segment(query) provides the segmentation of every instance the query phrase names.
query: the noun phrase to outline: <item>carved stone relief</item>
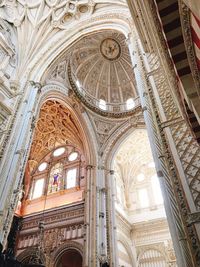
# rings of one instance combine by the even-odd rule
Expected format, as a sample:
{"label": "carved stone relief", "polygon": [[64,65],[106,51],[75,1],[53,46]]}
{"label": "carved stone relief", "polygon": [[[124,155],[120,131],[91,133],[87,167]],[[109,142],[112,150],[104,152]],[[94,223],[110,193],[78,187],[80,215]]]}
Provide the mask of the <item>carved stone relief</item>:
{"label": "carved stone relief", "polygon": [[79,149],[83,149],[83,144],[80,131],[76,123],[76,120],[68,109],[58,102],[54,101],[47,101],[42,107],[40,111],[40,115],[36,125],[36,127],[33,141],[30,154],[29,159],[33,161],[39,161],[50,151],[57,146],[66,144],[70,143],[77,146]]}
{"label": "carved stone relief", "polygon": [[[197,209],[200,209],[200,190],[199,186],[200,180],[200,150],[199,146],[191,134],[189,129],[183,120],[182,122],[175,124],[170,127],[171,131],[182,165],[186,175],[187,181],[192,193]],[[159,70],[154,74],[154,78],[165,115],[168,121],[173,120],[179,117],[180,115],[179,111],[170,92],[168,83],[164,76],[163,72],[160,67]]]}
{"label": "carved stone relief", "polygon": [[14,30],[10,24],[0,19],[0,81],[2,93],[7,97],[10,97],[14,95],[19,86],[18,81],[15,80],[15,74],[17,62],[17,55],[16,34]]}
{"label": "carved stone relief", "polygon": [[0,146],[4,135],[8,129],[7,128],[9,118],[10,112],[11,111],[5,110],[1,105],[0,108]]}
{"label": "carved stone relief", "polygon": [[100,116],[92,112],[88,111],[87,111],[93,126],[94,131],[96,135],[97,141],[99,148],[99,154],[101,154],[108,155],[108,153],[113,146],[115,142],[119,139],[119,137],[123,135],[129,128],[134,127],[144,126],[144,120],[141,111],[139,110],[132,118],[116,119],[112,119],[108,118],[104,119]]}
{"label": "carved stone relief", "polygon": [[65,26],[65,23],[73,19],[78,19],[82,15],[86,13],[91,13],[94,8],[94,4],[90,1],[84,1],[62,0],[54,1],[54,2],[46,0],[44,2],[40,0],[33,4],[28,1],[22,2],[18,0],[14,2],[12,1],[7,2],[3,0],[0,4],[0,7],[4,9],[1,13],[2,17],[10,22],[14,23],[15,27],[21,25],[26,18],[35,26],[37,26],[46,20],[50,18],[52,25],[56,27],[60,27]]}
{"label": "carved stone relief", "polygon": [[84,204],[80,204],[73,207],[69,207],[63,208],[59,210],[55,210],[50,212],[45,212],[43,216],[39,215],[32,217],[28,217],[22,220],[22,228],[20,232],[19,232],[17,249],[19,254],[24,248],[32,247],[38,244],[40,236],[38,225],[42,220],[44,223],[44,230],[42,243],[43,251],[46,254],[54,252],[56,248],[60,246],[67,240],[72,240],[79,239],[83,238],[84,232]]}

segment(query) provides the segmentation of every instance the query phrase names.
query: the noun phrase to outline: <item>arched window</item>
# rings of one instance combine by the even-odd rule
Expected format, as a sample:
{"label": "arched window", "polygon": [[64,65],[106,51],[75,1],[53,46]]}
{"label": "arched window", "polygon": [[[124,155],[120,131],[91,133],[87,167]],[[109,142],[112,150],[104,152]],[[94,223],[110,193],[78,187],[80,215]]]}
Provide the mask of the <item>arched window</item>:
{"label": "arched window", "polygon": [[73,168],[67,171],[66,182],[66,189],[68,189],[72,188],[76,186],[77,174],[77,168]]}
{"label": "arched window", "polygon": [[83,262],[81,254],[76,250],[72,248],[72,249],[67,250],[65,253],[61,254],[61,256],[56,265],[56,266],[61,267],[61,266],[65,266],[68,267],[66,266],[81,267],[82,265],[82,260]]}
{"label": "arched window", "polygon": [[80,177],[81,156],[79,152],[72,146],[68,145],[69,146],[58,147],[49,153],[38,165],[33,175],[32,180],[32,186],[30,194],[30,199],[34,199],[39,198],[43,195],[47,195],[52,194],[58,192],[62,190],[74,189],[78,189],[80,185],[79,181]]}
{"label": "arched window", "polygon": [[44,178],[40,179],[38,179],[34,180],[32,189],[31,198],[31,199],[35,199],[41,197],[43,194],[44,182]]}

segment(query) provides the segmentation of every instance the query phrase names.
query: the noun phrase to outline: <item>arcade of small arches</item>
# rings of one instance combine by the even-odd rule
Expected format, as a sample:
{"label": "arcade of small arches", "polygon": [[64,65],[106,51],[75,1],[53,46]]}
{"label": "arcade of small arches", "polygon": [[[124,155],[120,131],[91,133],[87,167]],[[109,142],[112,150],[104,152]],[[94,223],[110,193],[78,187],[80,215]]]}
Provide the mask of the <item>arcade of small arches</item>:
{"label": "arcade of small arches", "polygon": [[[80,267],[200,267],[199,217],[199,201],[200,197],[199,180],[200,175],[198,133],[192,116],[198,116],[198,109],[193,94],[183,92],[187,84],[176,70],[163,35],[167,26],[160,30],[164,10],[170,14],[169,8],[160,11],[162,1],[148,1],[146,6],[137,0],[132,3],[128,0],[94,1],[74,0],[44,1],[17,1],[16,3],[3,1],[0,6],[0,99],[0,174],[0,238],[4,251],[0,251],[0,265],[9,266],[9,260],[15,266]],[[178,6],[178,1],[172,0],[174,9]],[[179,2],[185,5],[185,0]]]}

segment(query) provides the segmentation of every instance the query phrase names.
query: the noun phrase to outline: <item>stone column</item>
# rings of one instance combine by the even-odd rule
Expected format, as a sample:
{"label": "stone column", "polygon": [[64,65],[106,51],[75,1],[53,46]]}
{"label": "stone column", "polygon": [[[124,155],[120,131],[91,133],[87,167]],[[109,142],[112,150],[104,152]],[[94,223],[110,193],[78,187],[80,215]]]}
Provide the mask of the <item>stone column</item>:
{"label": "stone column", "polygon": [[96,244],[97,240],[96,229],[96,178],[95,169],[92,165],[88,165],[86,168],[87,172],[86,186],[85,197],[85,224],[84,245],[84,249],[85,247],[84,256],[84,267],[94,267],[96,264]]}
{"label": "stone column", "polygon": [[11,141],[8,148],[5,152],[8,157],[3,157],[0,171],[1,175],[0,181],[2,185],[0,189],[0,242],[5,243],[15,209],[18,202],[18,197],[21,189],[21,185],[23,177],[26,162],[31,144],[34,124],[35,122],[34,120],[35,104],[38,98],[41,86],[38,84],[33,83],[27,90],[28,93],[26,98],[22,104],[16,119],[15,125],[12,132]]}
{"label": "stone column", "polygon": [[177,199],[175,195],[174,187],[172,179],[172,171],[170,163],[170,158],[168,158],[168,153],[167,153],[162,134],[159,129],[158,124],[158,115],[155,111],[151,102],[149,95],[149,88],[146,82],[144,74],[144,68],[142,62],[142,54],[140,50],[136,44],[136,39],[130,36],[129,48],[131,53],[138,92],[140,96],[142,106],[146,125],[151,147],[156,167],[157,172],[160,182],[162,191],[163,191],[165,202],[164,202],[169,225],[175,249],[178,265],[181,267],[190,267],[195,266],[193,260],[190,249],[190,245],[187,239],[187,234],[182,220],[181,211],[178,205]]}
{"label": "stone column", "polygon": [[98,259],[99,263],[97,265],[98,267],[100,263],[102,263],[106,262],[107,258],[107,241],[108,243],[107,237],[108,239],[107,230],[107,189],[105,183],[105,173],[106,171],[104,166],[100,165],[98,168],[97,185],[97,243]]}
{"label": "stone column", "polygon": [[114,175],[114,170],[111,170],[107,172],[106,180],[107,196],[107,200],[108,220],[108,224],[109,252],[109,260],[110,266],[114,267],[119,265],[118,260],[118,254],[117,239],[116,224],[115,205],[115,194]]}

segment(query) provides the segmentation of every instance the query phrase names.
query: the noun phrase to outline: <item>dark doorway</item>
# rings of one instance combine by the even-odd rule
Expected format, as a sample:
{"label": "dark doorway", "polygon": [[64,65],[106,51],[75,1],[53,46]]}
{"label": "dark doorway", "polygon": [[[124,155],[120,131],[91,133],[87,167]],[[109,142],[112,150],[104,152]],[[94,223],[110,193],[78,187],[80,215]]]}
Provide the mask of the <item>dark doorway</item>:
{"label": "dark doorway", "polygon": [[63,254],[58,262],[57,267],[82,267],[82,257],[78,251],[71,249],[69,250],[68,250]]}

